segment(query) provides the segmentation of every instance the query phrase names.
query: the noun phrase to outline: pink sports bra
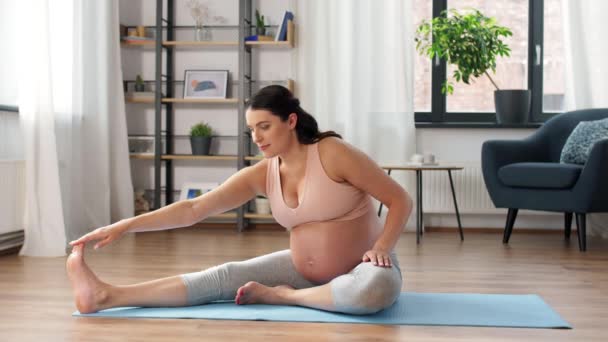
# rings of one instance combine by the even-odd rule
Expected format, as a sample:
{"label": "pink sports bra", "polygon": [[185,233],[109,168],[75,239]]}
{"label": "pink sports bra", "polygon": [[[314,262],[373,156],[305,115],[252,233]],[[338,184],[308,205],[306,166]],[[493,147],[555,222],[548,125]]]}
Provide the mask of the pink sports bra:
{"label": "pink sports bra", "polygon": [[277,222],[288,230],[299,225],[312,222],[343,221],[354,219],[362,216],[374,210],[371,196],[365,192],[347,183],[338,183],[331,179],[325,172],[321,163],[318,150],[318,143],[307,145],[307,157],[303,193],[299,195],[299,205],[295,208],[291,208],[286,205],[284,200],[279,170],[279,156],[274,157],[269,160],[266,178],[266,191],[274,218]]}

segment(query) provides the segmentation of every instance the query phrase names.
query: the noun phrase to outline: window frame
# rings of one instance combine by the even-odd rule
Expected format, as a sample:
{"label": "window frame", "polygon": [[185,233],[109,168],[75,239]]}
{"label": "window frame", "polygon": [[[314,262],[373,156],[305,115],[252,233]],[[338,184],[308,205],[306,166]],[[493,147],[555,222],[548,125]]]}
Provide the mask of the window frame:
{"label": "window frame", "polygon": [[[416,127],[440,128],[445,127],[472,128],[476,127],[485,128],[529,128],[540,127],[545,121],[558,114],[554,112],[543,112],[543,77],[544,47],[543,43],[544,29],[544,0],[528,0],[529,13],[528,18],[528,88],[531,92],[531,109],[529,122],[521,125],[511,124],[507,125],[497,124],[495,112],[447,112],[447,95],[441,93],[441,84],[446,79],[447,65],[445,61],[436,58],[432,61],[431,72],[431,112],[415,112],[415,121]],[[433,0],[432,12],[433,18],[440,16],[441,12],[448,9],[448,0]],[[536,56],[536,46],[540,47],[540,56]]]}

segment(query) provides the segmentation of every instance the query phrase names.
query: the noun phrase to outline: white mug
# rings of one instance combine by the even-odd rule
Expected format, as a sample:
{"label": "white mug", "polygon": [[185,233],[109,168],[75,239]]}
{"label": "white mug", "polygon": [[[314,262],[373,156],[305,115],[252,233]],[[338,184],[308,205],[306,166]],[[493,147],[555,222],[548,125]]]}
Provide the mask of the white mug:
{"label": "white mug", "polygon": [[410,159],[412,163],[421,163],[425,160],[424,159],[423,155],[419,154],[416,154],[412,155],[411,159]]}
{"label": "white mug", "polygon": [[426,164],[434,164],[436,162],[435,155],[430,153],[426,153],[423,158],[423,162]]}

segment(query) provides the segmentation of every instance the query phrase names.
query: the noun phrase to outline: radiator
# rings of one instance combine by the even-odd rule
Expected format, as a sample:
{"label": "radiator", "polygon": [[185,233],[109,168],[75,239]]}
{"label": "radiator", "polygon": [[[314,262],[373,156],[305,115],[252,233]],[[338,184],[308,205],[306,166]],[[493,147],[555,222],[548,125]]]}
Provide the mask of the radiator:
{"label": "radiator", "polygon": [[[484,182],[480,162],[459,163],[457,164],[464,166],[464,169],[459,171],[452,171],[452,175],[458,206],[460,213],[501,213],[494,206],[489,196]],[[454,208],[449,179],[447,171],[423,171],[423,209],[425,213],[455,213]]]}
{"label": "radiator", "polygon": [[23,220],[24,198],[25,186],[24,165],[24,161],[20,160],[0,160],[0,234],[23,229]]}

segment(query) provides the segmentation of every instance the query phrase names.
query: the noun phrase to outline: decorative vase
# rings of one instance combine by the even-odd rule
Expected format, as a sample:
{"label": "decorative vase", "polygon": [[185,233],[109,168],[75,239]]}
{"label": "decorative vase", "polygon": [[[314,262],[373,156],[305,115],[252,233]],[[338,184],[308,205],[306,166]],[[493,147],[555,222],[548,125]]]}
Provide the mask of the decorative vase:
{"label": "decorative vase", "polygon": [[497,122],[500,124],[520,124],[528,122],[530,110],[531,98],[531,94],[530,90],[517,89],[513,90],[498,90],[494,92],[494,96]]}
{"label": "decorative vase", "polygon": [[210,29],[200,23],[195,24],[194,33],[194,40],[197,41],[208,41],[212,40],[212,37]]}
{"label": "decorative vase", "polygon": [[190,139],[191,143],[192,153],[194,155],[208,155],[210,154],[210,150],[211,142],[212,137],[192,137],[191,135]]}

